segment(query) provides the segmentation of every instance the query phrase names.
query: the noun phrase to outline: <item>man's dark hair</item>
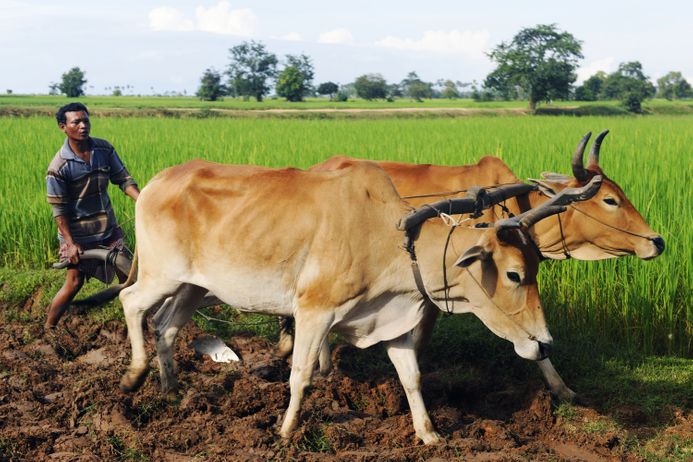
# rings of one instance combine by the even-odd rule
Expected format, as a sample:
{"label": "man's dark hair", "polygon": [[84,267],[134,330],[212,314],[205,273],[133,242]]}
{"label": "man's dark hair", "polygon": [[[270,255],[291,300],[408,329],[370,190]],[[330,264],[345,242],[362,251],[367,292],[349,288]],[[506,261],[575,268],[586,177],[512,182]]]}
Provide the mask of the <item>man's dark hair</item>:
{"label": "man's dark hair", "polygon": [[56,113],[56,119],[58,124],[66,123],[66,112],[78,112],[82,111],[89,115],[88,109],[83,103],[74,102],[60,107]]}

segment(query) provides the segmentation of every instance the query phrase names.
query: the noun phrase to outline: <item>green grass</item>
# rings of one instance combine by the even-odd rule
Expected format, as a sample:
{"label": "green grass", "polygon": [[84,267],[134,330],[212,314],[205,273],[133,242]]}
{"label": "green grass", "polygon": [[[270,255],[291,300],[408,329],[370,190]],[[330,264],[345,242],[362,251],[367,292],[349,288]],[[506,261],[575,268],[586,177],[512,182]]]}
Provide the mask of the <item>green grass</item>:
{"label": "green grass", "polygon": [[[650,353],[664,353],[690,356],[693,333],[693,302],[691,298],[691,264],[693,260],[691,202],[693,127],[692,116],[602,117],[482,117],[422,119],[368,119],[322,120],[225,118],[221,119],[121,118],[93,117],[93,135],[111,140],[141,186],[159,170],[196,157],[220,162],[307,167],[335,154],[439,164],[463,164],[475,162],[486,153],[503,158],[521,178],[536,177],[543,171],[570,172],[570,155],[581,135],[590,130],[612,129],[602,148],[602,165],[609,176],[618,182],[655,231],[661,232],[668,245],[664,255],[650,262],[631,257],[599,262],[545,262],[540,271],[540,290],[552,326],[569,328],[593,336],[614,339],[626,346]],[[0,118],[0,156],[6,163],[0,174],[0,265],[10,268],[45,268],[57,258],[56,230],[45,197],[45,170],[62,141],[62,134],[48,116],[23,118]],[[133,242],[133,203],[113,187],[111,197],[130,242]]]}
{"label": "green grass", "polygon": [[[500,101],[480,102],[469,99],[430,99],[419,101],[407,98],[399,98],[393,101],[353,99],[345,102],[335,102],[325,98],[308,98],[303,102],[289,102],[283,99],[267,99],[259,103],[253,99],[246,101],[239,98],[226,98],[216,102],[203,101],[191,96],[187,97],[125,96],[118,97],[108,96],[86,96],[78,99],[89,107],[94,112],[116,109],[210,109],[243,110],[291,109],[299,110],[315,109],[391,109],[414,108],[459,108],[482,109],[527,109],[528,105],[526,101]],[[0,95],[0,108],[39,108],[49,112],[53,111],[60,106],[77,100],[61,96]],[[595,102],[573,101],[555,101],[551,103],[543,103],[538,106],[544,109],[578,108],[601,108],[609,113],[622,111],[618,109],[619,101],[599,101]],[[660,112],[690,113],[693,109],[693,100],[670,101],[659,99],[645,101],[644,105],[645,109]]]}

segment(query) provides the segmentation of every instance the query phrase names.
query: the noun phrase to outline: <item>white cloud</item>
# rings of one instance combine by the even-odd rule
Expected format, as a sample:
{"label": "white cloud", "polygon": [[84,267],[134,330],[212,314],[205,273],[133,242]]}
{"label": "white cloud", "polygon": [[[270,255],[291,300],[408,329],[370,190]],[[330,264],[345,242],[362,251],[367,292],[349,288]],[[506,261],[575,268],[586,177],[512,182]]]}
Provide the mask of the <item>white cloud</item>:
{"label": "white cloud", "polygon": [[375,45],[379,47],[424,52],[431,52],[445,54],[458,54],[475,56],[481,56],[489,47],[489,42],[490,34],[486,31],[467,31],[452,30],[448,31],[425,31],[420,39],[414,39],[388,36],[381,40],[375,42]]}
{"label": "white cloud", "polygon": [[193,21],[186,19],[184,15],[178,9],[167,7],[159,7],[150,11],[149,16],[149,20],[150,28],[155,31],[190,31],[194,29]]}
{"label": "white cloud", "polygon": [[593,61],[586,65],[581,67],[577,71],[577,81],[576,83],[580,84],[590,77],[597,73],[599,71],[604,71],[608,73],[613,71],[615,67],[615,59],[612,57],[607,57],[597,60]]}
{"label": "white cloud", "polygon": [[322,33],[319,36],[318,42],[328,44],[348,44],[353,43],[353,38],[352,34],[350,30],[345,28],[339,28],[333,30]]}
{"label": "white cloud", "polygon": [[244,36],[252,36],[255,30],[256,18],[254,13],[248,8],[232,10],[229,2],[224,0],[220,2],[215,6],[209,8],[201,7],[196,7],[196,13],[197,25],[199,30],[213,33]]}
{"label": "white cloud", "polygon": [[279,39],[289,41],[302,41],[302,38],[300,34],[296,32],[290,32],[282,36],[278,37]]}
{"label": "white cloud", "polygon": [[208,8],[200,6],[195,9],[195,19],[188,18],[179,9],[168,7],[161,7],[150,10],[149,19],[150,28],[155,31],[190,31],[194,30],[227,35],[251,36],[255,33],[256,15],[248,8],[232,10],[229,1],[223,0],[216,5]]}

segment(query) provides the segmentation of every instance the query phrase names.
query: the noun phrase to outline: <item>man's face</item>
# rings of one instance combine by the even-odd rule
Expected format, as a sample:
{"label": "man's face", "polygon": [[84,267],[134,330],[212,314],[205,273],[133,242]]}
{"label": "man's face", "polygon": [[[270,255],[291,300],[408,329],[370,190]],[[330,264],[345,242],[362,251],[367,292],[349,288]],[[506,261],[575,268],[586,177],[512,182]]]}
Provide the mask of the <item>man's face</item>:
{"label": "man's face", "polygon": [[84,141],[89,138],[90,128],[90,122],[88,114],[83,111],[78,111],[74,112],[66,112],[66,122],[59,124],[60,129],[71,139],[77,141]]}

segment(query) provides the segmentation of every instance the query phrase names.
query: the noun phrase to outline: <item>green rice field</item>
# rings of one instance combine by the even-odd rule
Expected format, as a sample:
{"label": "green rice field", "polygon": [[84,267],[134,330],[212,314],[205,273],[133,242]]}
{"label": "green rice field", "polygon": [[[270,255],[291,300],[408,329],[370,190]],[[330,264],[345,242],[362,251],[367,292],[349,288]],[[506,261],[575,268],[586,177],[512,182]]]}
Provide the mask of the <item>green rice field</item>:
{"label": "green rice field", "polygon": [[[134,110],[172,110],[171,115],[176,115],[176,111],[203,110],[220,110],[260,112],[264,110],[313,110],[406,109],[477,109],[482,111],[527,110],[527,101],[475,101],[471,99],[427,99],[419,102],[408,98],[398,98],[393,101],[379,100],[367,100],[352,98],[344,102],[331,101],[324,97],[311,97],[302,102],[289,102],[282,98],[273,99],[269,98],[260,102],[229,97],[216,101],[202,101],[196,97],[146,96],[86,96],[79,99],[95,113],[102,111],[111,111],[117,114]],[[20,109],[24,112],[32,110],[48,113],[52,113],[58,107],[73,101],[64,96],[30,95],[0,95],[0,110]],[[539,105],[540,109],[549,111],[570,108],[580,108],[588,113],[605,114],[625,112],[618,101],[555,101],[549,104],[543,103]],[[670,101],[663,99],[654,99],[643,102],[644,111],[668,114],[693,114],[693,102],[689,100]]]}
{"label": "green rice field", "polygon": [[[141,187],[159,170],[196,157],[226,163],[307,167],[337,153],[366,158],[445,164],[471,164],[487,153],[501,157],[521,178],[536,177],[543,171],[570,172],[570,156],[581,136],[588,131],[612,130],[602,146],[601,164],[607,174],[621,186],[652,227],[666,239],[667,250],[661,257],[648,262],[632,257],[596,262],[547,262],[542,265],[539,284],[551,327],[582,331],[598,337],[611,338],[628,347],[649,353],[691,356],[693,333],[693,310],[691,268],[693,257],[693,205],[692,200],[693,116],[650,116],[642,117],[481,117],[408,119],[364,118],[333,120],[313,119],[191,118],[93,117],[92,135],[110,140]],[[0,118],[0,157],[4,162],[0,178],[0,265],[6,268],[47,268],[57,257],[56,229],[45,196],[45,170],[64,137],[50,117]],[[133,204],[115,186],[111,193],[118,216],[133,243]]]}

